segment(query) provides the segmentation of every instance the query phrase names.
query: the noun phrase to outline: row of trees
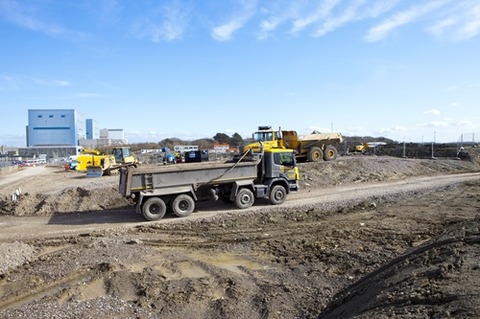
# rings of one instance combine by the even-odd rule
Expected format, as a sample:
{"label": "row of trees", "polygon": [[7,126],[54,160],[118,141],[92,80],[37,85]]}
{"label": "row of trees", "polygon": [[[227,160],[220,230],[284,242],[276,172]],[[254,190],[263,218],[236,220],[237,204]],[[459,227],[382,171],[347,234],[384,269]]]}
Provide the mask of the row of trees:
{"label": "row of trees", "polygon": [[214,144],[228,144],[232,148],[236,148],[240,146],[245,143],[249,142],[250,139],[244,140],[239,133],[234,133],[231,137],[224,133],[218,133],[211,138],[206,138],[188,141],[173,137],[174,138],[170,138],[164,139],[157,143],[140,143],[132,145],[131,146],[132,151],[137,151],[141,149],[155,149],[160,147],[166,147],[172,150],[175,145],[198,145],[199,149],[205,150],[208,149],[212,149]]}

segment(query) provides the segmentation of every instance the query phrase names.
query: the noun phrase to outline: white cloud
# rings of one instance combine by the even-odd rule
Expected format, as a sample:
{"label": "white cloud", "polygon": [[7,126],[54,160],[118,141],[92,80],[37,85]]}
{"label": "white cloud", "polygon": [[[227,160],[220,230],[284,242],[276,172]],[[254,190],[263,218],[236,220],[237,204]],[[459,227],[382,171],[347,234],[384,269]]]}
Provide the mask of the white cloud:
{"label": "white cloud", "polygon": [[83,38],[87,35],[84,33],[72,31],[54,23],[45,21],[41,16],[37,7],[33,3],[26,4],[20,1],[10,0],[12,1],[0,1],[0,18],[20,27],[29,30],[43,33],[53,37],[76,38]]}
{"label": "white cloud", "polygon": [[328,19],[324,23],[314,34],[315,37],[319,37],[324,35],[329,32],[334,30],[341,26],[346,24],[358,18],[357,11],[361,5],[365,3],[365,0],[354,0],[345,10],[341,15]]}
{"label": "white cloud", "polygon": [[182,6],[179,1],[175,1],[172,5],[164,7],[164,16],[165,20],[162,25],[160,30],[162,35],[165,40],[169,41],[182,38],[182,37],[186,27],[190,13],[190,9]]}
{"label": "white cloud", "polygon": [[296,18],[293,22],[293,26],[290,33],[297,33],[302,31],[309,26],[316,23],[329,16],[334,8],[342,1],[340,0],[326,0],[321,2],[316,9],[305,17],[300,17]]}
{"label": "white cloud", "polygon": [[442,16],[440,20],[435,23],[431,26],[427,28],[427,31],[438,37],[448,37],[457,40],[462,40],[472,38],[478,36],[480,33],[480,3],[476,0],[464,0],[459,2]]}
{"label": "white cloud", "polygon": [[473,128],[476,121],[472,119],[468,118],[457,118],[443,117],[442,119],[419,124],[418,127],[431,128],[438,128],[443,129],[444,133],[449,131],[446,129],[460,128],[459,133],[463,130],[469,130]]}
{"label": "white cloud", "polygon": [[435,10],[437,10],[443,6],[454,0],[433,0],[426,3],[427,4],[417,5],[412,7],[407,10],[399,12],[395,14],[378,25],[370,29],[364,39],[369,42],[374,42],[379,41],[387,37],[391,32],[400,27],[407,24],[412,23]]}
{"label": "white cloud", "polygon": [[445,118],[445,121],[448,122],[448,125],[454,127],[461,127],[467,129],[473,127],[474,125],[472,124],[475,122],[471,119],[457,119]]}
{"label": "white cloud", "polygon": [[66,87],[71,86],[71,83],[69,81],[63,80],[49,80],[34,78],[33,81],[37,84],[43,86],[62,87]]}
{"label": "white cloud", "polygon": [[149,11],[148,15],[136,21],[132,27],[134,35],[140,38],[147,37],[153,42],[168,41],[172,41],[182,39],[189,23],[192,10],[188,5],[184,5],[180,0],[172,0],[161,6],[153,8]]}
{"label": "white cloud", "polygon": [[331,132],[331,128],[328,128],[315,125],[309,125],[307,130],[306,134],[309,134],[315,131],[323,133],[329,133]]}
{"label": "white cloud", "polygon": [[224,41],[231,40],[233,36],[233,33],[239,29],[244,25],[247,20],[247,19],[240,18],[236,18],[236,19],[230,21],[226,23],[216,27],[212,30],[212,36],[215,40],[220,41]]}
{"label": "white cloud", "polygon": [[429,115],[441,115],[441,112],[437,109],[430,109],[432,110],[428,110],[424,112],[424,114]]}
{"label": "white cloud", "polygon": [[260,31],[258,37],[261,40],[265,39],[282,24],[290,20],[298,14],[298,10],[302,7],[300,2],[292,2],[288,1],[284,3],[276,2],[277,5],[272,8],[268,8],[264,7],[261,10],[262,14],[267,15],[260,23]]}
{"label": "white cloud", "polygon": [[363,18],[375,18],[391,10],[400,3],[401,0],[378,0],[378,1],[374,3],[374,4],[367,8],[365,10],[363,14]]}
{"label": "white cloud", "polygon": [[447,121],[431,121],[429,122],[424,124],[423,126],[435,128],[443,127],[447,127],[449,126],[449,122]]}
{"label": "white cloud", "polygon": [[18,78],[6,75],[0,75],[0,91],[10,91],[15,89],[20,84],[21,80]]}
{"label": "white cloud", "polygon": [[235,32],[243,27],[254,15],[256,11],[257,0],[241,0],[242,7],[242,11],[232,17],[226,22],[218,26],[213,28],[211,35],[215,40],[220,41],[227,41],[232,39]]}

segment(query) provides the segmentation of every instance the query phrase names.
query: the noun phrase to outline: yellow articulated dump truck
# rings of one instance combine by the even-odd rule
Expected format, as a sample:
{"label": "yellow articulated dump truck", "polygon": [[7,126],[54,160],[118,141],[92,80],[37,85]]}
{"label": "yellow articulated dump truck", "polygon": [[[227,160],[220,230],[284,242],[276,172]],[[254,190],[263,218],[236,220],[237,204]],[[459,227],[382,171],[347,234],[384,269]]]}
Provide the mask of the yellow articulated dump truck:
{"label": "yellow articulated dump truck", "polygon": [[299,136],[296,131],[290,130],[272,130],[270,126],[260,126],[253,136],[255,142],[241,147],[240,152],[243,152],[249,149],[256,151],[260,150],[262,147],[266,149],[293,149],[297,159],[312,162],[317,162],[323,160],[328,161],[335,160],[339,152],[334,145],[343,142],[344,139],[341,133],[319,133],[315,131],[310,134]]}

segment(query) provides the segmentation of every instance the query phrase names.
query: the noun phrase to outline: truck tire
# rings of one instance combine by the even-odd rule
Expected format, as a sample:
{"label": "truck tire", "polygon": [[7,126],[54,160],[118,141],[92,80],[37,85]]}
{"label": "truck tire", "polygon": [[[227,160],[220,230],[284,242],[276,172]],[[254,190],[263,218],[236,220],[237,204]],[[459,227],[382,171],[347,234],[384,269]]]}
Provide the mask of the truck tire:
{"label": "truck tire", "polygon": [[319,147],[312,147],[308,152],[307,157],[307,161],[312,162],[317,162],[321,160],[323,156],[323,152],[321,148]]}
{"label": "truck tire", "polygon": [[287,196],[287,193],[286,188],[280,185],[276,185],[274,186],[273,186],[270,192],[269,201],[270,199],[271,204],[275,205],[279,205],[283,203],[285,200]]}
{"label": "truck tire", "polygon": [[251,207],[253,204],[255,200],[254,194],[253,193],[250,189],[246,188],[241,188],[238,192],[235,199],[235,203],[237,207],[241,209],[245,209]]}
{"label": "truck tire", "polygon": [[143,214],[146,219],[151,221],[158,220],[164,217],[164,216],[166,212],[166,205],[164,201],[160,198],[158,197],[150,197],[143,205],[142,210]]}
{"label": "truck tire", "polygon": [[179,217],[186,217],[190,215],[193,211],[195,207],[195,203],[194,199],[190,196],[186,194],[181,194],[176,197],[173,201],[171,205],[171,208],[174,214]]}
{"label": "truck tire", "polygon": [[325,148],[324,154],[323,156],[325,161],[331,161],[336,159],[338,154],[337,149],[334,147],[330,145],[327,145]]}

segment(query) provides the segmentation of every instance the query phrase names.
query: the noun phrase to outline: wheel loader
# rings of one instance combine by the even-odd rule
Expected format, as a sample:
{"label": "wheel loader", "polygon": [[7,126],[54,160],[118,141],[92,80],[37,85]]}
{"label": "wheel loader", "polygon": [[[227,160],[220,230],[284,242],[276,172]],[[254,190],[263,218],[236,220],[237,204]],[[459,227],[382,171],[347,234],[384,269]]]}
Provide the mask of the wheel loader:
{"label": "wheel loader", "polygon": [[295,155],[298,160],[305,160],[311,162],[317,162],[322,160],[329,161],[337,159],[338,152],[333,144],[342,143],[344,139],[341,133],[320,133],[315,131],[310,134],[299,136],[296,131],[290,130],[274,130],[269,126],[259,126],[258,130],[253,135],[255,142],[241,147],[240,152],[242,153],[249,149],[258,152],[262,146],[266,149],[291,149],[295,150]]}

